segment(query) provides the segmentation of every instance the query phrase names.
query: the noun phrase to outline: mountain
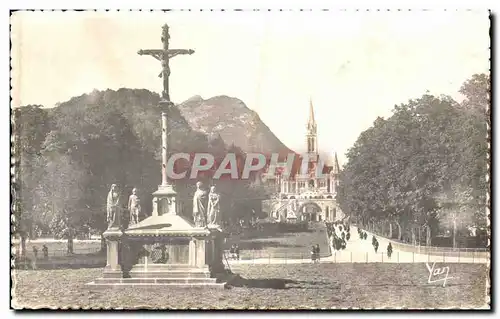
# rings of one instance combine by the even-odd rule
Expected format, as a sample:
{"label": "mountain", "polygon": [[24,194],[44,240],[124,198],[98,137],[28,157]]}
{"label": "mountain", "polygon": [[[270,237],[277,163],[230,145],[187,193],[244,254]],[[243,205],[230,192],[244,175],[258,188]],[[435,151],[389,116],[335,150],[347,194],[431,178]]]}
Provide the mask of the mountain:
{"label": "mountain", "polygon": [[253,152],[262,153],[269,157],[271,153],[280,153],[280,159],[284,159],[288,153],[294,152],[282,143],[259,117],[257,113],[247,107],[244,102],[236,98],[225,96],[218,96],[205,100],[199,96],[195,96],[176,106],[194,130],[209,134],[218,134],[224,141],[226,145],[235,145],[241,148],[246,153]]}

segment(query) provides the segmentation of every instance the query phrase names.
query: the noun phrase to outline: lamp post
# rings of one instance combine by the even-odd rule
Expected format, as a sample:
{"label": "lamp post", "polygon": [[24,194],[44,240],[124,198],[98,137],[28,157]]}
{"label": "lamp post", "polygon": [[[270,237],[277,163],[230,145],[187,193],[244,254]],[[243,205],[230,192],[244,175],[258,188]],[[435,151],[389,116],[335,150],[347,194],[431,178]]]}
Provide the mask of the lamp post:
{"label": "lamp post", "polygon": [[453,216],[453,248],[456,249],[456,214],[454,211]]}
{"label": "lamp post", "polygon": [[419,247],[418,250],[420,254],[421,242],[421,227],[419,224],[419,238],[418,236],[419,240],[418,238]]}

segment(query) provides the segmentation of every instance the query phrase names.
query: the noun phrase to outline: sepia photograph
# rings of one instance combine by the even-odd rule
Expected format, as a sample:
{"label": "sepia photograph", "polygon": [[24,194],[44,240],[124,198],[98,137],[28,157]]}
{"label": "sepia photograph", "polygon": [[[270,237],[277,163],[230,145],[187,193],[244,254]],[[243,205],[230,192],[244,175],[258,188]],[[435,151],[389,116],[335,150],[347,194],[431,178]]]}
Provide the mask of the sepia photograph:
{"label": "sepia photograph", "polygon": [[11,234],[11,309],[154,310],[407,310],[491,310],[491,107],[490,41],[491,13],[487,10],[352,10],[335,10],[10,11]]}

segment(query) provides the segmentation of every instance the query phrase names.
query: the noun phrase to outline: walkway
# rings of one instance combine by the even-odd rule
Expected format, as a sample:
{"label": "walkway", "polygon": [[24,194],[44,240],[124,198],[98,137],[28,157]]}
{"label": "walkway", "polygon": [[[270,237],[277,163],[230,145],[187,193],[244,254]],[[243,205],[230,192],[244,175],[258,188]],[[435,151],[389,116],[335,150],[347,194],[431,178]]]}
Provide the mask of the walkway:
{"label": "walkway", "polygon": [[[367,240],[360,239],[357,230],[356,226],[351,226],[350,232],[351,238],[347,243],[346,250],[336,251],[332,248],[333,255],[321,258],[321,263],[416,263],[432,262],[443,263],[487,263],[490,258],[480,257],[465,257],[458,255],[452,255],[444,253],[443,255],[431,255],[408,252],[400,251],[394,249],[391,258],[388,258],[386,250],[389,241],[385,238],[376,236],[379,243],[379,250],[376,254],[371,243],[373,234],[367,231]],[[311,263],[310,258],[293,259],[283,258],[275,258],[271,255],[267,258],[259,258],[243,260],[228,260],[230,266],[236,266],[239,264],[288,264]]]}

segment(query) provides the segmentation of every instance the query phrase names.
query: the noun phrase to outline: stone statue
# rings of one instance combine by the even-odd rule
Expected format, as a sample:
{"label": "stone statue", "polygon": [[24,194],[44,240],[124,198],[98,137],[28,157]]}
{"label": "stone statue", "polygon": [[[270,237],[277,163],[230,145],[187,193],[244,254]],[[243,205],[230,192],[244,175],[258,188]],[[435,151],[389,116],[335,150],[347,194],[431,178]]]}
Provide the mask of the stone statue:
{"label": "stone statue", "polygon": [[120,227],[120,216],[121,218],[120,209],[120,195],[116,184],[112,184],[109,192],[107,198],[107,216],[108,228]]}
{"label": "stone statue", "polygon": [[206,190],[202,190],[202,185],[201,181],[196,183],[197,189],[193,198],[193,216],[194,222],[196,227],[206,227],[206,222],[207,194]]}
{"label": "stone statue", "polygon": [[207,222],[209,227],[214,227],[218,228],[220,224],[220,195],[216,192],[216,188],[215,186],[211,186],[210,192],[208,196],[208,207]]}
{"label": "stone statue", "polygon": [[137,190],[135,187],[132,191],[132,195],[130,195],[128,205],[128,209],[130,213],[130,220],[129,225],[133,225],[138,223],[139,221],[139,216],[141,213],[140,199],[137,195]]}

